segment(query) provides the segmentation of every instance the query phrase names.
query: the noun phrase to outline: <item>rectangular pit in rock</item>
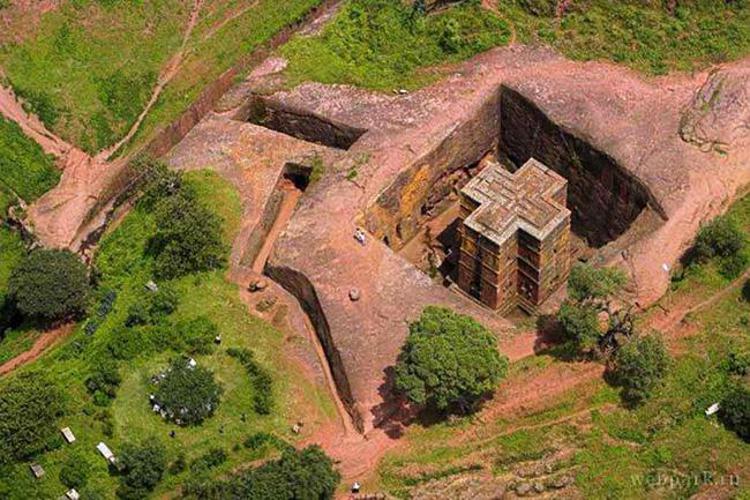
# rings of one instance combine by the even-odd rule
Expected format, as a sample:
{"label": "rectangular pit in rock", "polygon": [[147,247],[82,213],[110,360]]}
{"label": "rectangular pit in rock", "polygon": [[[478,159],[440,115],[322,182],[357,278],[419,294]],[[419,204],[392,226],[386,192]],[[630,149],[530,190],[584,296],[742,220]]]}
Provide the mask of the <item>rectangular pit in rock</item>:
{"label": "rectangular pit in rock", "polygon": [[651,198],[647,188],[631,173],[626,170],[608,155],[554,122],[537,106],[518,92],[505,86],[501,87],[499,153],[505,163],[516,169],[532,157],[540,161],[568,180],[568,195],[567,206],[572,212],[572,230],[597,249],[616,239],[628,230],[631,225],[647,206]]}
{"label": "rectangular pit in rock", "polygon": [[336,122],[318,115],[308,110],[298,109],[275,100],[255,95],[237,118],[290,136],[298,139],[338,149],[347,150],[368,130]]}

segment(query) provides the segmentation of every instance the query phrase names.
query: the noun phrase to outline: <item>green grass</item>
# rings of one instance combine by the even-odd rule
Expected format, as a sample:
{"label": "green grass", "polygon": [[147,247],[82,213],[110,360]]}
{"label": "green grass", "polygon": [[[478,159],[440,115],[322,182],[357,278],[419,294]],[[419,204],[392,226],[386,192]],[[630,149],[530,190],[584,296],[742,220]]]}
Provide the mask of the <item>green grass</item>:
{"label": "green grass", "polygon": [[291,84],[312,80],[328,83],[344,83],[380,89],[411,88],[431,82],[435,76],[418,72],[421,67],[465,59],[477,53],[508,42],[511,34],[508,23],[497,16],[484,10],[474,2],[458,6],[439,14],[426,17],[413,16],[411,8],[400,2],[389,0],[350,0],[319,37],[309,38],[298,37],[282,48],[281,53],[291,61],[287,74]]}
{"label": "green grass", "polygon": [[0,219],[4,216],[8,207],[14,200],[13,193],[30,203],[56,185],[59,180],[60,174],[54,165],[53,159],[42,151],[41,147],[25,135],[17,124],[0,117]]}
{"label": "green grass", "polygon": [[514,33],[518,42],[551,45],[569,57],[579,60],[607,60],[626,65],[649,74],[661,74],[671,70],[692,70],[710,64],[738,58],[750,52],[750,7],[746,1],[719,3],[706,0],[682,2],[673,16],[668,12],[662,2],[629,0],[614,2],[606,0],[575,1],[561,21],[556,17],[554,0],[496,0],[496,13],[482,9],[476,0],[421,18],[413,15],[410,7],[392,0],[350,0],[332,23],[328,25],[320,36],[311,38],[297,37],[280,51],[291,61],[287,73],[291,84],[311,80],[327,83],[346,83],[375,89],[414,88],[430,83],[439,76],[439,71],[420,71],[428,67],[462,60],[489,48],[507,44]]}
{"label": "green grass", "polygon": [[[243,10],[244,1],[232,0],[224,2],[213,0],[204,6],[201,18],[188,45],[189,52],[180,71],[166,88],[144,122],[135,139],[127,149],[131,151],[144,143],[159,129],[173,121],[193,103],[206,86],[248,54],[270,39],[284,27],[300,19],[323,0],[286,0],[282,9],[276,0],[258,0],[252,8]],[[225,24],[217,31],[214,27],[233,14],[243,12]]]}
{"label": "green grass", "polygon": [[95,152],[113,143],[125,133],[145,105],[157,76],[165,62],[178,48],[190,7],[189,3],[176,0],[144,0],[136,2],[101,2],[90,0],[65,1],[58,9],[43,14],[40,26],[32,33],[22,33],[21,43],[8,43],[0,48],[0,63],[16,92],[27,100],[32,110],[36,112],[47,126],[64,138],[90,152]]}
{"label": "green grass", "polygon": [[[224,391],[219,408],[213,416],[199,427],[181,428],[165,422],[151,411],[148,400],[150,376],[162,369],[175,352],[147,352],[129,361],[120,362],[120,373],[123,379],[116,397],[109,407],[95,406],[84,385],[90,363],[104,356],[107,343],[123,322],[130,306],[143,291],[143,286],[150,277],[151,261],[144,253],[147,242],[154,230],[152,216],[140,208],[135,208],[118,227],[105,236],[96,258],[101,277],[98,295],[108,288],[118,291],[113,308],[92,336],[87,336],[81,324],[63,346],[45,355],[31,365],[24,366],[21,371],[44,370],[67,394],[67,411],[59,426],[71,426],[79,441],[75,444],[93,467],[88,489],[99,492],[111,499],[118,480],[109,474],[104,462],[93,447],[103,440],[117,453],[123,443],[149,437],[163,441],[171,461],[182,451],[188,463],[215,446],[224,449],[229,457],[226,463],[212,470],[210,474],[223,474],[259,457],[258,452],[241,446],[246,436],[261,431],[271,433],[291,442],[300,438],[290,432],[290,424],[300,419],[312,426],[335,416],[335,409],[324,385],[311,381],[284,355],[288,344],[283,334],[270,325],[250,315],[245,304],[240,301],[237,287],[226,281],[223,270],[184,277],[171,283],[181,297],[179,307],[169,318],[175,322],[204,315],[216,323],[223,342],[215,353],[196,357],[198,363],[213,370]],[[57,498],[65,489],[56,476],[72,450],[69,444],[35,458],[48,471],[43,481],[32,480],[26,463],[0,468],[0,498],[5,493],[12,498]],[[237,234],[241,209],[240,198],[228,183],[211,172],[195,172],[187,175],[187,181],[196,188],[200,202],[217,209],[225,222],[227,244]],[[229,347],[247,348],[253,352],[257,360],[273,377],[274,408],[270,415],[262,416],[253,411],[253,388],[243,366],[224,352]],[[188,479],[190,472],[166,476],[154,495],[166,495]],[[111,420],[114,432],[109,437],[105,432],[107,418]],[[170,430],[176,430],[175,439],[168,436]],[[245,423],[240,418],[244,412],[247,416]]]}

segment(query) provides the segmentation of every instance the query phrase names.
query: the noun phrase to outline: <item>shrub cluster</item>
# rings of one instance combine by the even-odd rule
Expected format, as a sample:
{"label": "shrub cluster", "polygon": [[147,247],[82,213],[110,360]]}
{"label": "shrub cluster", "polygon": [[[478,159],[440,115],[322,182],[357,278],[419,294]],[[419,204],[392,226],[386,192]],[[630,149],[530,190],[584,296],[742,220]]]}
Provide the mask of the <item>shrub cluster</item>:
{"label": "shrub cluster", "polygon": [[190,472],[193,474],[199,474],[224,463],[227,459],[227,454],[222,448],[213,448],[195,459],[190,464]]}
{"label": "shrub cluster", "polygon": [[229,479],[223,480],[209,480],[195,478],[188,482],[183,489],[183,496],[187,498],[204,499],[245,498],[275,500],[314,499],[324,500],[332,498],[340,481],[340,475],[333,467],[332,460],[315,444],[300,451],[290,450],[283,453],[280,459],[268,462],[257,468],[237,474]]}
{"label": "shrub cluster", "polygon": [[124,444],[118,458],[120,469],[120,484],[117,490],[118,497],[125,499],[145,499],[161,480],[166,469],[167,462],[166,449],[162,443],[156,438],[149,438],[137,443],[128,443]]}
{"label": "shrub cluster", "polygon": [[115,398],[117,389],[122,381],[117,364],[114,360],[104,357],[96,362],[92,369],[91,373],[87,378],[85,382],[86,388],[93,397],[95,405],[104,406],[108,405],[111,400]]}
{"label": "shrub cluster", "polygon": [[750,389],[744,384],[738,383],[726,396],[721,402],[720,407],[719,418],[726,427],[732,430],[745,441],[750,442]]}
{"label": "shrub cluster", "polygon": [[725,277],[731,279],[740,275],[748,265],[748,257],[746,251],[746,238],[738,226],[727,216],[720,216],[702,227],[699,231],[689,255],[689,261],[700,263],[706,262],[712,259],[718,259],[720,271]]}
{"label": "shrub cluster", "polygon": [[91,469],[91,464],[83,453],[70,452],[63,463],[59,473],[59,478],[62,483],[69,488],[73,488],[80,490],[87,484]]}
{"label": "shrub cluster", "polygon": [[59,433],[56,424],[64,409],[62,392],[43,373],[34,372],[32,373],[23,373],[13,378],[0,389],[0,464],[12,461],[24,460],[52,446],[56,437],[59,441]]}
{"label": "shrub cluster", "polygon": [[163,285],[158,291],[154,292],[143,291],[136,301],[129,307],[127,317],[125,321],[125,326],[130,327],[142,325],[156,325],[164,320],[175,311],[179,303],[179,295],[173,289]]}
{"label": "shrub cluster", "polygon": [[269,415],[273,407],[273,383],[271,375],[256,361],[252,352],[243,348],[231,348],[227,350],[227,354],[239,360],[248,373],[254,390],[253,397],[254,410],[259,414],[264,415]]}

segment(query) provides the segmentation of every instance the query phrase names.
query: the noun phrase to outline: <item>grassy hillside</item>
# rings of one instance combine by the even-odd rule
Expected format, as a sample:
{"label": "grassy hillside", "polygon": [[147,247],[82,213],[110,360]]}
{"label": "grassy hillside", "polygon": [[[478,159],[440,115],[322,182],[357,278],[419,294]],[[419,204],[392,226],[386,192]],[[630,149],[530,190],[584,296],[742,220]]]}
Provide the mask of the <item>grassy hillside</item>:
{"label": "grassy hillside", "polygon": [[[195,355],[198,364],[212,370],[224,391],[218,411],[198,427],[180,427],[166,422],[152,412],[148,398],[150,377],[164,368],[178,352],[164,346],[166,330],[153,339],[123,338],[131,334],[122,326],[132,305],[145,295],[144,284],[150,279],[152,260],[146,250],[147,242],[153,234],[155,226],[152,213],[140,206],[103,240],[96,260],[101,276],[89,319],[80,325],[66,344],[20,371],[44,371],[66,394],[66,411],[58,426],[70,426],[79,440],[73,446],[57,442],[52,450],[35,458],[48,472],[43,480],[37,481],[30,476],[27,463],[0,466],[0,497],[21,498],[56,498],[66,491],[58,476],[63,465],[74,454],[90,465],[88,484],[81,490],[91,498],[113,498],[119,479],[109,473],[105,462],[94,448],[99,441],[104,441],[117,453],[124,443],[147,438],[161,441],[166,447],[170,464],[182,453],[187,464],[210,449],[218,447],[227,453],[229,460],[209,472],[217,476],[234,469],[240,464],[275,453],[275,447],[249,448],[242,444],[247,437],[258,432],[268,432],[290,442],[298,438],[289,431],[291,424],[301,418],[312,427],[334,416],[335,410],[324,386],[311,381],[283,354],[287,344],[283,334],[270,325],[250,315],[239,298],[237,288],[225,280],[223,270],[190,275],[170,282],[159,282],[160,287],[174,289],[179,297],[179,307],[168,317],[172,326],[204,316],[213,322],[222,338],[221,346],[210,354]],[[197,172],[187,176],[201,203],[216,208],[224,221],[227,243],[236,235],[241,208],[239,197],[230,185],[211,172]],[[254,353],[258,363],[272,375],[274,407],[269,415],[260,415],[254,410],[253,395],[256,390],[241,364],[225,352],[230,347],[246,348]],[[117,363],[122,381],[112,402],[98,399],[87,391],[85,381],[97,364],[111,358],[111,347],[116,344],[131,358]],[[189,470],[166,474],[154,495],[163,495],[185,482],[192,475]],[[9,380],[0,378],[0,388]],[[173,439],[168,435],[173,429],[177,433]],[[98,328],[88,326],[95,321]]]}
{"label": "grassy hillside", "polygon": [[59,8],[43,15],[36,32],[19,34],[24,37],[18,42],[9,41],[0,47],[0,65],[17,93],[25,99],[48,127],[65,139],[90,152],[95,152],[111,144],[125,133],[145,104],[162,66],[179,47],[182,31],[189,15],[190,3],[179,0],[147,0],[136,2],[78,0],[63,2]]}
{"label": "grassy hillside", "polygon": [[[378,89],[418,87],[434,80],[440,72],[419,70],[435,65],[462,60],[491,47],[506,45],[512,38],[521,43],[551,45],[573,59],[585,60],[602,59],[624,64],[649,74],[660,74],[672,70],[691,70],[709,64],[738,58],[750,52],[750,4],[745,0],[722,2],[703,0],[683,2],[671,13],[662,1],[627,0],[616,2],[605,0],[584,0],[569,2],[569,8],[560,16],[556,11],[557,0],[468,0],[456,7],[424,16],[404,3],[390,0],[349,0],[333,22],[326,27],[321,35],[313,38],[298,37],[282,49],[282,54],[291,60],[288,72],[291,83],[312,80],[327,83],[347,83]],[[481,3],[495,7],[491,10],[481,7]]]}
{"label": "grassy hillside", "polygon": [[[93,153],[113,144],[126,133],[144,107],[161,71],[180,46],[193,3],[185,0],[145,0],[134,2],[103,0],[64,0],[58,9],[43,13],[36,29],[28,28],[35,23],[17,24],[18,33],[0,35],[0,66],[17,93],[23,97],[49,128],[67,140]],[[321,0],[288,0],[282,10],[272,0],[204,0],[198,20],[188,44],[185,62],[171,84],[167,86],[139,137],[141,142],[148,138],[150,133],[175,119],[197,96],[203,88],[250,51],[318,4]],[[39,16],[32,12],[29,17]]]}

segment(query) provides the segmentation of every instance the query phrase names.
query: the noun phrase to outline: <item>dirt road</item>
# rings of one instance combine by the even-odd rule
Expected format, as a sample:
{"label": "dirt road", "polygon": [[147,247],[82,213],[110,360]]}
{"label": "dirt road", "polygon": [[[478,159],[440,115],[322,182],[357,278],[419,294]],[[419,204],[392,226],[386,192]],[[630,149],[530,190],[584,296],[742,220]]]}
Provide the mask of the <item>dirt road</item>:
{"label": "dirt road", "polygon": [[69,323],[44,333],[37,339],[32,348],[1,365],[0,366],[0,376],[4,375],[11,372],[19,367],[35,360],[51,347],[59,343],[69,335],[73,330],[74,324]]}

